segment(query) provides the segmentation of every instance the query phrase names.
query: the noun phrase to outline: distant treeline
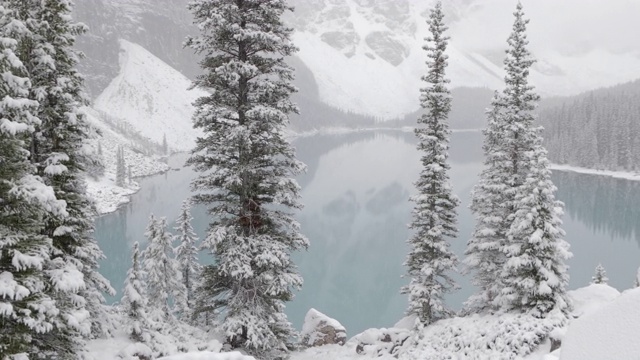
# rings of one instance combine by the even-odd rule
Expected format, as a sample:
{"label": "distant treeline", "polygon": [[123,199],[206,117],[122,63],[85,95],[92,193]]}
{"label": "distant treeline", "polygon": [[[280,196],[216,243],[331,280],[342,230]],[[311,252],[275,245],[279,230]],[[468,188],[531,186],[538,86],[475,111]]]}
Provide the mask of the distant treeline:
{"label": "distant treeline", "polygon": [[545,128],[544,139],[552,162],[598,169],[640,171],[640,80],[608,88],[601,89],[572,97],[546,100],[540,110],[539,120]]}

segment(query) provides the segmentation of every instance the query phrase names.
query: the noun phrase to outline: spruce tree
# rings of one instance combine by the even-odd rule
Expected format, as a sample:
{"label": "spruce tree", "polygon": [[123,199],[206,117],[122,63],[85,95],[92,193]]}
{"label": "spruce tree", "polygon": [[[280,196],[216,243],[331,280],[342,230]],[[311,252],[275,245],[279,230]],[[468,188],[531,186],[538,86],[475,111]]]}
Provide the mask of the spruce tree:
{"label": "spruce tree", "polygon": [[428,21],[430,33],[424,48],[428,53],[428,74],[421,79],[429,85],[421,90],[421,105],[426,111],[418,121],[423,127],[416,128],[415,133],[419,140],[418,148],[423,154],[421,158],[422,168],[419,179],[415,184],[418,194],[411,199],[414,203],[413,220],[410,226],[416,233],[409,239],[410,252],[404,265],[408,267],[408,275],[411,279],[410,284],[401,291],[409,295],[409,307],[407,313],[417,315],[422,325],[428,325],[438,319],[454,313],[444,304],[443,295],[457,286],[449,274],[454,269],[458,260],[451,250],[447,238],[453,238],[457,236],[456,219],[456,208],[460,202],[452,192],[448,174],[450,167],[447,161],[450,131],[447,122],[448,115],[451,109],[451,96],[447,85],[450,81],[444,76],[447,65],[446,50],[449,38],[444,33],[447,29],[443,21],[442,5],[439,1],[430,12]]}
{"label": "spruce tree", "polygon": [[[527,48],[526,27],[522,5],[518,3],[513,30],[508,40],[509,47],[505,61],[506,72],[505,89],[495,101],[485,141],[485,149],[488,153],[489,167],[482,173],[479,186],[473,196],[472,209],[478,219],[474,236],[479,236],[470,241],[467,250],[468,264],[477,269],[476,280],[481,287],[479,299],[487,301],[483,307],[496,308],[505,311],[522,311],[541,318],[555,309],[566,313],[569,307],[566,291],[568,276],[565,261],[570,255],[567,243],[562,239],[564,232],[560,227],[563,204],[555,199],[555,187],[552,182],[547,153],[542,144],[541,128],[536,126],[533,112],[539,97],[528,82],[529,70],[534,62]],[[494,278],[494,285],[485,284],[489,278]]]}
{"label": "spruce tree", "polygon": [[199,263],[198,254],[199,252],[196,243],[198,239],[191,224],[192,218],[190,211],[190,201],[184,201],[182,207],[181,212],[177,220],[177,225],[174,229],[178,231],[177,239],[179,244],[175,250],[177,263],[181,274],[184,293],[181,297],[184,301],[183,303],[177,303],[176,306],[181,313],[183,320],[191,321],[193,310],[195,307],[195,293],[201,274],[202,268]]}
{"label": "spruce tree", "polygon": [[147,318],[147,306],[148,302],[145,285],[144,286],[145,278],[144,273],[141,268],[141,261],[138,242],[135,242],[132,253],[132,265],[127,274],[124,287],[121,303],[122,309],[129,319],[130,322],[127,328],[127,333],[132,341],[143,342],[148,341],[147,337],[147,333],[150,324]]}
{"label": "spruce tree", "polygon": [[143,269],[146,275],[146,281],[149,298],[149,308],[154,310],[155,312],[151,314],[154,320],[165,321],[172,320],[171,301],[176,299],[180,295],[178,293],[181,286],[180,275],[177,264],[173,256],[172,237],[167,231],[167,224],[165,218],[156,219],[154,215],[151,215],[145,234],[149,242],[147,247],[143,253]]}
{"label": "spruce tree", "polygon": [[117,148],[116,157],[116,185],[120,187],[124,187],[125,183],[125,169],[126,169],[124,157],[124,151],[121,145]]}
{"label": "spruce tree", "polygon": [[505,255],[502,250],[506,240],[506,234],[510,216],[506,193],[508,186],[506,178],[510,171],[507,156],[502,139],[504,124],[501,117],[501,113],[503,105],[501,95],[496,91],[491,103],[491,107],[487,112],[487,127],[482,131],[485,137],[483,147],[485,158],[484,162],[485,168],[480,175],[478,183],[474,186],[470,208],[476,219],[476,224],[471,238],[468,242],[465,254],[465,273],[474,272],[472,283],[479,288],[478,292],[470,297],[465,304],[466,310],[476,312],[494,309],[493,301],[501,290],[501,280],[498,276],[505,261]]}
{"label": "spruce tree", "polygon": [[291,210],[302,208],[299,202],[299,186],[293,178],[305,168],[295,157],[294,150],[284,136],[289,114],[298,110],[289,98],[296,88],[292,85],[293,69],[285,63],[284,57],[292,55],[296,49],[290,40],[292,30],[283,25],[281,18],[285,11],[292,10],[284,0],[197,0],[188,5],[202,34],[188,40],[188,45],[205,58],[200,62],[204,73],[195,80],[194,86],[210,90],[210,95],[197,99],[193,125],[203,131],[188,162],[200,175],[193,181],[194,199],[197,203],[207,204],[213,217],[204,246],[210,250],[216,262],[214,278],[226,280],[216,289],[227,288],[219,293],[219,305],[224,309],[221,328],[230,345],[235,348],[241,347],[264,360],[279,357],[288,352],[293,329],[284,312],[285,303],[293,298],[293,289],[302,286],[302,279],[290,257],[291,252],[308,247],[308,241],[300,232]]}
{"label": "spruce tree", "polygon": [[31,35],[19,12],[20,8],[18,1],[0,1],[0,238],[0,359],[14,359],[37,355],[41,352],[39,347],[33,343],[33,333],[48,333],[54,330],[54,323],[58,310],[55,303],[44,290],[54,286],[44,271],[45,263],[50,260],[52,242],[49,237],[41,234],[43,219],[50,214],[61,216],[67,216],[64,202],[57,200],[51,187],[45,185],[30,161],[28,150],[31,137],[40,121],[35,115],[39,103],[28,99],[31,87],[26,68],[17,55],[18,49],[25,46],[25,41]]}
{"label": "spruce tree", "polygon": [[608,280],[609,280],[607,276],[606,275],[606,271],[602,265],[603,264],[598,264],[598,265],[595,269],[595,274],[592,278],[592,284],[607,284]]}
{"label": "spruce tree", "polygon": [[166,134],[167,133],[163,134],[162,147],[163,155],[168,155],[169,152],[168,145],[166,137]]}
{"label": "spruce tree", "polygon": [[92,235],[94,223],[95,210],[92,202],[86,194],[85,169],[92,161],[91,154],[84,145],[90,130],[80,107],[87,104],[82,87],[82,79],[76,70],[80,54],[73,48],[75,37],[87,31],[84,25],[74,23],[71,18],[73,2],[69,0],[23,0],[17,2],[22,16],[30,33],[29,46],[21,47],[18,55],[24,64],[32,85],[29,97],[40,105],[35,114],[40,120],[30,141],[31,158],[38,168],[38,173],[48,185],[53,188],[56,198],[67,203],[67,216],[51,214],[43,220],[42,234],[51,238],[53,247],[50,258],[44,266],[54,285],[48,289],[50,295],[58,304],[60,312],[52,332],[34,335],[34,343],[43,349],[42,355],[76,359],[82,357],[83,345],[82,337],[104,331],[102,322],[104,318],[103,293],[115,293],[108,281],[97,272],[98,262],[104,256]]}

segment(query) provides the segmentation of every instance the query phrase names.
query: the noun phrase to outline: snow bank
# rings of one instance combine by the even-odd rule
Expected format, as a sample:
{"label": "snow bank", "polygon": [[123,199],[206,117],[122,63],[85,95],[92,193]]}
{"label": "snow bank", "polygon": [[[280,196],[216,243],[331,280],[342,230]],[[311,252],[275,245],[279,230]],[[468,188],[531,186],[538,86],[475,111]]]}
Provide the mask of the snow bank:
{"label": "snow bank", "polygon": [[591,313],[595,311],[619,297],[620,293],[617,289],[605,284],[592,284],[592,285],[568,292],[568,295],[572,301],[574,309],[572,315],[575,317],[580,317]]}
{"label": "snow bank", "polygon": [[561,352],[560,360],[592,360],[615,359],[637,359],[640,353],[640,288],[626,291],[616,299],[597,310],[574,321],[570,326],[564,340]]}
{"label": "snow bank", "polygon": [[250,356],[244,355],[238,352],[219,353],[209,352],[194,352],[190,353],[180,354],[166,357],[159,358],[158,360],[256,360],[255,358]]}

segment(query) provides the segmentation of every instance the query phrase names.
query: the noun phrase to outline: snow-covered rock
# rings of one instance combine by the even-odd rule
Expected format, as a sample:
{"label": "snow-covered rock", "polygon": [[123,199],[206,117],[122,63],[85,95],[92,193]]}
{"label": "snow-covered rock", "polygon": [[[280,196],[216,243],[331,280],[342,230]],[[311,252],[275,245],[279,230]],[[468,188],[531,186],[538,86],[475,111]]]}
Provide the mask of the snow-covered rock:
{"label": "snow-covered rock", "polygon": [[193,102],[207,93],[197,89],[189,90],[191,83],[189,79],[137,44],[121,40],[120,71],[118,75],[95,101],[94,108],[105,113],[114,118],[125,121],[134,130],[158,144],[162,144],[165,136],[169,148],[178,151],[188,151],[194,147],[196,137],[201,133],[193,128],[191,118],[194,111]]}
{"label": "snow-covered rock", "polygon": [[358,354],[379,357],[386,354],[396,356],[410,335],[410,331],[406,329],[399,329],[395,328],[387,329],[383,328],[381,329],[369,329],[360,334],[356,335],[351,341],[357,342],[356,351]]}
{"label": "snow-covered rock", "polygon": [[217,353],[211,352],[194,352],[190,353],[180,354],[166,357],[159,358],[158,360],[257,360],[251,356],[244,355],[238,352]]}
{"label": "snow-covered rock", "polygon": [[337,320],[333,319],[322,313],[314,309],[310,309],[306,314],[303,328],[301,333],[302,341],[305,346],[312,346],[314,347],[333,344],[343,345],[346,341],[346,329]]}
{"label": "snow-covered rock", "polygon": [[625,292],[616,299],[596,310],[573,321],[566,334],[561,351],[560,360],[575,360],[636,359],[640,353],[640,289],[633,289]]}

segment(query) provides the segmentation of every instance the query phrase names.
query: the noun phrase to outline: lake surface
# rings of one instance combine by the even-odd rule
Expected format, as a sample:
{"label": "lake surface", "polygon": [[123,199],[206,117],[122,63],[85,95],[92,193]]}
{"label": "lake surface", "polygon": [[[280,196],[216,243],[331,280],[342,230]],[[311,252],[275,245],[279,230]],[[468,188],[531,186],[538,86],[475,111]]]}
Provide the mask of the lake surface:
{"label": "lake surface", "polygon": [[[413,185],[419,173],[419,158],[413,133],[396,131],[378,131],[331,135],[321,135],[299,138],[294,141],[298,157],[308,165],[308,171],[298,179],[303,189],[302,196],[305,207],[298,217],[304,234],[311,240],[309,251],[293,255],[305,280],[304,287],[287,307],[287,315],[296,328],[300,329],[306,312],[313,307],[339,320],[352,336],[370,327],[390,327],[401,318],[406,307],[406,297],[399,294],[400,287],[405,284],[403,262],[407,252],[408,225],[412,206],[408,199],[415,191]],[[574,257],[569,261],[571,278],[570,288],[574,289],[588,284],[598,263],[602,263],[610,279],[609,284],[621,290],[633,286],[636,270],[640,264],[640,182],[566,172],[554,172],[553,179],[558,188],[557,197],[566,203],[564,226]],[[136,240],[145,247],[144,231],[150,214],[167,217],[170,227],[174,226],[183,200],[190,196],[189,183],[194,174],[189,168],[140,180],[141,190],[134,195],[131,202],[114,213],[100,217],[96,223],[96,237],[107,258],[101,264],[101,271],[120,293],[109,302],[118,301],[130,262],[130,248]],[[459,237],[451,243],[454,250],[461,258],[474,224],[468,206],[472,188],[482,167],[482,135],[478,132],[459,132],[452,135],[450,158],[452,166],[451,178],[454,191],[463,202],[459,210]],[[449,303],[458,309],[474,290],[467,277],[457,276],[461,289],[448,297]],[[194,229],[202,238],[205,234],[209,220],[204,208],[194,208]],[[173,167],[181,167],[186,156],[178,155],[170,160]],[[211,261],[204,254],[203,261]]]}

